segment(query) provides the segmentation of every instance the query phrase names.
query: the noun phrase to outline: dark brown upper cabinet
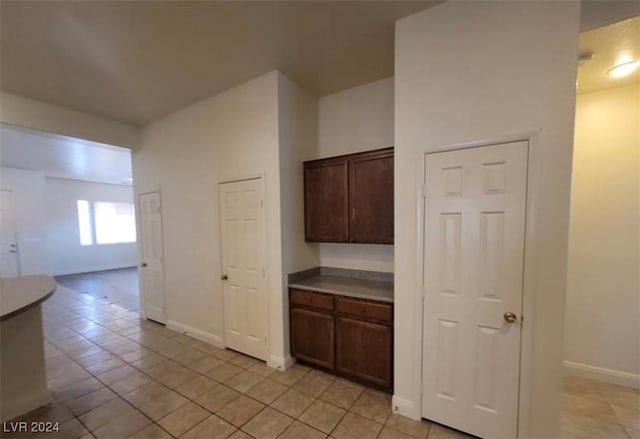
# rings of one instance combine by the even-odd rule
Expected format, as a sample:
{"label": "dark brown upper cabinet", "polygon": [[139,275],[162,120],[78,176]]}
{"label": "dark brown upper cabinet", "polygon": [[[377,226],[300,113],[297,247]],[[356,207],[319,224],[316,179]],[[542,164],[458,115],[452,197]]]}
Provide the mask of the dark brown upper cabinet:
{"label": "dark brown upper cabinet", "polygon": [[340,159],[326,159],[304,163],[305,207],[305,237],[306,241],[331,242],[347,242],[349,237],[348,210],[349,203],[348,182],[348,161]]}
{"label": "dark brown upper cabinet", "polygon": [[394,170],[393,147],[379,150],[304,162],[305,203],[305,237],[307,241],[318,242],[337,242],[393,244],[394,234]]}

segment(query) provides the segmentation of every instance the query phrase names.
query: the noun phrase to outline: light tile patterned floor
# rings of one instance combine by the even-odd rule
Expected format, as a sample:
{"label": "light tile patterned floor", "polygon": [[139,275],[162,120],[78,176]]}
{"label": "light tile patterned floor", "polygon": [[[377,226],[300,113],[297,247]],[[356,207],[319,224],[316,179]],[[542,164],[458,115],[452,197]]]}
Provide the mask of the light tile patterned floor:
{"label": "light tile patterned floor", "polygon": [[[192,439],[257,438],[313,439],[331,437],[337,439],[400,439],[404,438],[457,439],[469,437],[428,421],[418,422],[390,414],[390,397],[324,373],[297,365],[284,372],[275,371],[261,362],[228,350],[222,350],[139,318],[138,314],[107,302],[60,287],[44,307],[46,350],[49,384],[54,400],[52,404],[29,415],[28,420],[60,422],[61,431],[57,433],[25,435],[3,433],[2,438],[26,437],[35,438],[162,439],[175,437]],[[574,379],[567,383],[564,428],[565,438],[597,437],[638,439],[638,391]]]}
{"label": "light tile patterned floor", "polygon": [[611,438],[640,439],[640,390],[613,385],[576,377],[568,377],[565,381],[564,392],[562,428],[563,438],[567,439],[588,438]]}

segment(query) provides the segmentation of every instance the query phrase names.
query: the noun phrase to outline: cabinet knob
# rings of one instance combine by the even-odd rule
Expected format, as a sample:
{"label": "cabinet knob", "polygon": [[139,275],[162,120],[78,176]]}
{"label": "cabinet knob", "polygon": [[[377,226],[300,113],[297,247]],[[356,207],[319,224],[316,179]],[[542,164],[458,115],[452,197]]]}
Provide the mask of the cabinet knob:
{"label": "cabinet knob", "polygon": [[228,276],[227,274],[223,274],[220,279],[223,280],[228,280]]}

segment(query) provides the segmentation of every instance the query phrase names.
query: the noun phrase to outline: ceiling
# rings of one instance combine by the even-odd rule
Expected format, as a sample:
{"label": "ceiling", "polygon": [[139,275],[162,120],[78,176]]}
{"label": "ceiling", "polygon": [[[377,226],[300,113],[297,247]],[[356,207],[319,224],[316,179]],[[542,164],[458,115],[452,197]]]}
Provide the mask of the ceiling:
{"label": "ceiling", "polygon": [[[365,0],[233,1],[32,1],[1,0],[0,5],[0,87],[3,91],[135,125],[142,125],[275,69],[280,70],[310,92],[320,96],[392,75],[394,71],[394,24],[397,19],[436,5],[441,1]],[[581,30],[589,30],[581,40],[581,46],[599,52],[593,64],[581,70],[581,91],[608,86],[598,69],[605,66],[614,55],[604,53],[609,42],[631,41],[634,34],[628,31],[604,31],[597,27],[640,14],[640,2],[624,0],[582,0]]]}
{"label": "ceiling", "polygon": [[394,51],[394,24],[395,20],[440,3],[433,1],[124,1],[5,1],[0,2],[0,88],[4,91],[137,125],[144,124],[277,68],[309,91],[320,96],[393,75]]}
{"label": "ceiling", "polygon": [[60,135],[44,133],[4,124],[0,124],[0,166],[44,172],[46,176],[59,178],[132,185],[131,156],[130,150]]}
{"label": "ceiling", "polygon": [[585,54],[592,53],[594,58],[578,67],[578,93],[583,93],[640,82],[640,68],[632,74],[623,78],[612,78],[606,72],[625,58],[640,60],[640,16],[581,33],[579,41],[579,54]]}

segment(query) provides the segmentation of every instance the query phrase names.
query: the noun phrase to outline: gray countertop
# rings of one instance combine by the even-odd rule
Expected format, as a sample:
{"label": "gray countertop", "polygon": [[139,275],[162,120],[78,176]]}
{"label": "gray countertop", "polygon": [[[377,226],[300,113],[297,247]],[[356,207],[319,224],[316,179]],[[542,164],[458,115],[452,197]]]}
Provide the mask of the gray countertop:
{"label": "gray countertop", "polygon": [[382,301],[384,302],[393,303],[394,296],[393,289],[393,282],[367,279],[363,279],[362,272],[355,273],[355,276],[350,276],[355,270],[345,270],[342,272],[336,269],[323,270],[324,266],[321,269],[316,271],[310,270],[306,273],[309,276],[301,276],[297,274],[290,275],[289,287],[294,288],[330,294],[342,295],[350,297]]}
{"label": "gray countertop", "polygon": [[0,279],[0,320],[4,321],[13,317],[31,308],[38,305],[50,297],[55,290],[57,285],[55,281],[52,277],[44,275],[32,275],[28,276],[6,278]]}

